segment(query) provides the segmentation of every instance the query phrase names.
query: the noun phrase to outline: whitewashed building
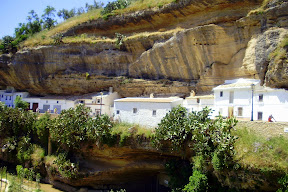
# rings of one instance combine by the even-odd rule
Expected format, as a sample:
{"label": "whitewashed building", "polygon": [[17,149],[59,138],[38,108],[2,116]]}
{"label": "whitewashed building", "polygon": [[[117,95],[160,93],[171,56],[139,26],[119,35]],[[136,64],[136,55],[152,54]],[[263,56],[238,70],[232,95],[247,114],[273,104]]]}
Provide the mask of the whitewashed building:
{"label": "whitewashed building", "polygon": [[114,119],[123,122],[138,124],[147,127],[156,127],[163,117],[175,107],[183,104],[183,99],[178,97],[162,98],[137,98],[128,98],[118,99],[114,101],[114,112],[115,114]]}
{"label": "whitewashed building", "polygon": [[75,103],[73,99],[70,98],[72,97],[60,96],[47,96],[43,97],[27,97],[22,100],[28,102],[30,107],[29,109],[34,111],[32,112],[36,112],[37,108],[40,110],[40,113],[44,113],[48,111],[49,111],[52,113],[53,113],[55,108],[57,109],[57,114],[61,113],[61,111],[65,109],[73,108],[75,107]]}
{"label": "whitewashed building", "polygon": [[[213,109],[214,107],[214,96],[213,94],[209,95],[202,95],[196,96],[194,92],[192,92],[190,96],[185,98],[184,102],[183,100],[183,105],[187,110],[189,113],[193,111],[200,111],[204,108],[207,107]],[[214,113],[212,113],[211,116],[214,117]]]}
{"label": "whitewashed building", "polygon": [[275,89],[264,87],[260,85],[260,80],[250,79],[237,79],[235,80],[226,80],[224,84],[216,87],[213,89],[214,93],[214,109],[216,113],[227,117],[234,116],[239,119],[252,120],[260,120],[267,121],[270,114],[272,114],[276,121],[288,121],[287,115],[288,113],[288,91],[281,89]]}
{"label": "whitewashed building", "polygon": [[27,92],[16,92],[16,90],[12,87],[7,87],[7,89],[5,90],[0,90],[0,102],[4,103],[6,106],[14,108],[15,104],[15,102],[14,102],[17,96],[22,97],[20,98],[25,98],[30,94]]}
{"label": "whitewashed building", "polygon": [[57,113],[60,114],[62,110],[66,110],[70,108],[75,108],[77,104],[82,104],[89,108],[90,108],[91,112],[90,115],[93,116],[104,114],[106,114],[111,117],[112,117],[113,113],[113,110],[114,100],[120,98],[120,97],[117,92],[112,92],[111,88],[109,92],[91,93],[79,96],[55,96],[35,97],[31,97],[23,98],[23,100],[29,103],[30,109],[34,111],[35,112],[37,108],[40,110],[40,113],[44,113],[48,111],[52,113],[54,113],[55,108],[57,109]]}
{"label": "whitewashed building", "polygon": [[91,94],[87,94],[76,98],[75,103],[78,104],[80,103],[83,104],[91,110],[91,115],[94,116],[105,114],[106,114],[111,117],[113,117],[114,105],[114,100],[121,98],[117,92],[112,92],[112,91],[111,87],[109,92],[103,92]]}

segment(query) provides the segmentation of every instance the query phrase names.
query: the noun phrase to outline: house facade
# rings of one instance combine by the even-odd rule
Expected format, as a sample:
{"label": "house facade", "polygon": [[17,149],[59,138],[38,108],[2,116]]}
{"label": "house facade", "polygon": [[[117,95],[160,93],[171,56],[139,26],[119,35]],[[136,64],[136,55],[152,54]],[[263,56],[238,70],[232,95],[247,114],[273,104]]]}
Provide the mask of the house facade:
{"label": "house facade", "polygon": [[7,89],[5,90],[0,90],[0,102],[4,103],[6,106],[14,108],[15,106],[15,100],[17,96],[22,97],[20,98],[25,98],[30,94],[27,92],[16,92],[16,90],[12,87],[7,87]]}
{"label": "house facade", "polygon": [[83,104],[87,107],[90,108],[91,112],[90,114],[91,116],[95,116],[99,115],[106,114],[111,117],[113,117],[114,107],[114,100],[121,98],[117,92],[112,92],[111,88],[109,92],[103,92],[85,95],[77,98],[76,97],[75,104]]}
{"label": "house facade", "polygon": [[56,96],[34,97],[29,97],[23,98],[23,100],[29,103],[30,109],[36,112],[37,109],[39,109],[40,113],[44,113],[50,111],[51,113],[55,113],[55,111],[59,114],[60,114],[62,110],[66,110],[70,108],[75,108],[77,104],[82,104],[91,109],[90,115],[93,116],[104,114],[106,114],[112,118],[113,112],[114,100],[120,98],[120,97],[117,92],[112,92],[108,91],[110,92],[92,93],[79,96]]}
{"label": "house facade", "polygon": [[175,107],[183,104],[183,99],[178,97],[171,97],[169,98],[128,98],[118,99],[114,101],[114,119],[121,122],[126,122],[134,124],[138,124],[147,127],[156,127],[160,123],[162,118]]}
{"label": "house facade", "polygon": [[[206,107],[214,109],[214,95],[206,95],[196,96],[193,91],[189,97],[186,97],[184,101],[183,100],[183,105],[187,110],[189,113],[193,111],[200,111],[204,108]],[[214,117],[214,111],[211,116]]]}
{"label": "house facade", "polygon": [[272,114],[276,121],[287,121],[287,117],[288,109],[288,91],[281,89],[275,89],[264,87],[260,85],[260,80],[250,79],[238,79],[234,80],[228,80],[222,85],[218,86],[213,89],[214,93],[214,109],[216,114],[220,114],[227,117],[234,116],[239,119],[248,120],[260,120],[267,121],[269,116]]}

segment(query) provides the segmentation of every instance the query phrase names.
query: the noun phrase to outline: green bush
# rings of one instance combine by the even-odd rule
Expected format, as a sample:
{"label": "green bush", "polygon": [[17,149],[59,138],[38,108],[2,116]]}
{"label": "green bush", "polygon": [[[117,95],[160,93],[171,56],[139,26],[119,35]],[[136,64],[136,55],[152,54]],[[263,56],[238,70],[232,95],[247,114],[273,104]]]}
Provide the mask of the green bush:
{"label": "green bush", "polygon": [[187,141],[189,134],[191,130],[190,130],[188,125],[187,112],[186,108],[182,107],[183,106],[179,106],[177,107],[172,109],[171,112],[166,114],[166,115],[161,121],[158,126],[155,130],[155,138],[153,142],[155,143],[158,148],[162,146],[161,142],[166,141],[171,141],[173,146],[175,150],[182,149],[183,149],[185,141]]}
{"label": "green bush", "polygon": [[129,0],[117,0],[113,2],[108,2],[107,4],[101,12],[101,15],[104,15],[112,13],[114,10],[123,9],[127,7],[129,7],[127,6],[131,3],[130,2]]}
{"label": "green bush", "polygon": [[194,170],[193,173],[193,174],[189,179],[189,183],[185,186],[183,190],[189,192],[203,192],[208,191],[208,179],[206,175],[202,173],[198,170]]}
{"label": "green bush", "polygon": [[49,125],[50,127],[52,122],[51,117],[51,115],[47,113],[46,113],[38,119],[35,123],[34,130],[35,128],[34,132],[36,132],[39,140],[40,145],[46,149],[47,152],[48,147],[49,129]]}
{"label": "green bush", "polygon": [[97,116],[94,120],[89,116],[90,110],[83,105],[79,105],[74,109],[70,108],[70,109],[62,111],[58,118],[53,119],[49,126],[51,139],[59,145],[59,148],[65,149],[69,149],[73,148],[75,149],[79,148],[81,142],[93,141],[98,140],[96,141],[101,141],[104,136],[108,136],[111,131],[112,123],[107,115]]}
{"label": "green bush", "polygon": [[78,173],[79,167],[79,165],[78,164],[70,163],[72,162],[68,159],[67,158],[67,154],[65,153],[60,153],[57,157],[57,159],[52,163],[56,165],[58,170],[62,177],[70,179],[72,178],[76,178]]}

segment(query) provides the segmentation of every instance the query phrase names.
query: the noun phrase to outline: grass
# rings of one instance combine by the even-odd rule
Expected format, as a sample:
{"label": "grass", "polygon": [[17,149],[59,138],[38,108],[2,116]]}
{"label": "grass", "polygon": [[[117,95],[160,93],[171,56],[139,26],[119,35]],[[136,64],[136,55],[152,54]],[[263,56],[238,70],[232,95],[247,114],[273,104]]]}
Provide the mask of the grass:
{"label": "grass", "polygon": [[112,135],[120,135],[120,144],[124,144],[127,139],[133,137],[131,138],[137,139],[138,136],[142,136],[146,138],[151,139],[152,138],[154,134],[154,130],[138,125],[122,122],[123,123],[118,123],[113,126],[112,131]]}
{"label": "grass", "polygon": [[[34,47],[42,45],[53,45],[54,41],[53,38],[56,34],[63,33],[69,29],[82,23],[91,21],[99,19],[105,17],[100,14],[102,9],[96,9],[83,14],[82,15],[73,17],[59,24],[53,28],[49,30],[45,30],[38,33],[32,36],[25,41],[21,43],[20,48],[29,47]],[[113,14],[117,15],[118,14],[128,13],[155,7],[161,7],[172,2],[175,2],[175,0],[157,0],[159,1],[151,0],[136,0],[138,1],[133,1],[131,5],[124,9],[114,11]],[[113,41],[109,39],[104,40],[99,37],[98,38],[94,37],[86,37],[77,36],[73,37],[68,37],[63,39],[63,43],[83,43],[81,42],[90,43],[95,43],[103,41]]]}
{"label": "grass", "polygon": [[256,134],[256,133],[245,128],[241,129],[238,129],[233,133],[240,138],[236,141],[235,147],[236,151],[236,160],[245,167],[249,167],[256,168],[262,170],[281,170],[288,171],[288,139],[282,136],[277,137],[273,137],[269,139],[263,137]]}
{"label": "grass", "polygon": [[137,0],[132,2],[131,5],[124,9],[120,10],[117,10],[114,12],[119,14],[133,12],[141,10],[153,8],[157,7],[160,8],[166,4],[168,4],[176,1],[174,0],[156,0],[158,1],[152,0]]}
{"label": "grass", "polygon": [[34,149],[33,148],[33,153],[31,155],[32,163],[34,167],[38,166],[42,161],[45,156],[45,150],[39,146],[35,145],[33,145]]}

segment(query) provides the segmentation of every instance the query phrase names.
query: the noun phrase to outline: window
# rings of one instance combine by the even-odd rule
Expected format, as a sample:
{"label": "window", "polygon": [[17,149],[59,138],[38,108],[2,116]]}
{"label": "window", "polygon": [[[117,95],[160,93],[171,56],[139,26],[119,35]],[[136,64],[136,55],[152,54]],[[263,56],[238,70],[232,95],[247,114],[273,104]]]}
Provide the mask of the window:
{"label": "window", "polygon": [[153,110],[152,112],[152,116],[156,116],[156,110]]}
{"label": "window", "polygon": [[6,95],[5,100],[7,100],[7,96]]}
{"label": "window", "polygon": [[197,99],[197,103],[200,103],[200,99],[198,97]]}
{"label": "window", "polygon": [[229,94],[229,103],[232,104],[234,100],[234,91],[231,91]]}
{"label": "window", "polygon": [[2,99],[4,95],[2,93]]}
{"label": "window", "polygon": [[259,102],[263,102],[263,94],[259,94]]}
{"label": "window", "polygon": [[59,101],[56,102],[59,103]]}
{"label": "window", "polygon": [[220,91],[220,97],[223,97],[223,91]]}
{"label": "window", "polygon": [[137,113],[137,108],[133,108],[133,112],[134,114]]}
{"label": "window", "polygon": [[9,99],[10,101],[12,97],[10,95]]}
{"label": "window", "polygon": [[48,103],[48,100],[46,100],[46,103]]}
{"label": "window", "polygon": [[97,103],[100,104],[101,103],[101,99],[97,99]]}
{"label": "window", "polygon": [[100,115],[100,111],[98,109],[96,112],[97,117],[98,116]]}
{"label": "window", "polygon": [[238,107],[238,116],[243,116],[243,108],[242,107]]}
{"label": "window", "polygon": [[263,112],[258,112],[258,120],[262,120],[263,116]]}
{"label": "window", "polygon": [[116,114],[119,115],[120,114],[120,110],[116,110]]}
{"label": "window", "polygon": [[19,96],[22,97],[22,95]]}

